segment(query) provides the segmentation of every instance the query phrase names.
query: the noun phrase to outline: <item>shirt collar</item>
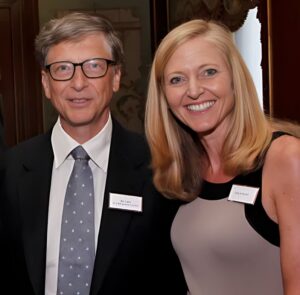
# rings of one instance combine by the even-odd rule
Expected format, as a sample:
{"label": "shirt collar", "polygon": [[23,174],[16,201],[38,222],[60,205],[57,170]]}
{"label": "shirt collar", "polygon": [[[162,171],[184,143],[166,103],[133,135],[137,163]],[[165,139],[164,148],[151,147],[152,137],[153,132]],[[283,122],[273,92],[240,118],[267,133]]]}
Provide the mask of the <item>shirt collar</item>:
{"label": "shirt collar", "polygon": [[[103,170],[107,172],[109,154],[110,146],[112,131],[112,120],[110,114],[109,116],[108,121],[99,133],[88,141],[83,144],[82,145],[94,163]],[[60,118],[59,117],[55,125],[54,125],[51,137],[51,142],[54,154],[54,165],[57,169],[65,160],[69,156],[71,151],[80,144],[76,141],[68,134],[63,129],[60,122]]]}

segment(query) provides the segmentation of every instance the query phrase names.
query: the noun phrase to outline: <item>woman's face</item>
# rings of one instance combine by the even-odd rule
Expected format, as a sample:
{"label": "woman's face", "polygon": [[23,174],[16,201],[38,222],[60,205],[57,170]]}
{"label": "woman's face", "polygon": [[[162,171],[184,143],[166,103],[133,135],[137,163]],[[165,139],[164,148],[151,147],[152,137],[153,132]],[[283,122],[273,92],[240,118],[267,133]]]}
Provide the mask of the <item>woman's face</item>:
{"label": "woman's face", "polygon": [[231,113],[234,105],[234,98],[232,76],[224,55],[217,47],[203,37],[199,36],[190,40],[179,46],[169,60],[164,71],[164,90],[168,104],[171,110],[178,119],[201,136],[218,131],[216,134],[224,134],[228,127]]}

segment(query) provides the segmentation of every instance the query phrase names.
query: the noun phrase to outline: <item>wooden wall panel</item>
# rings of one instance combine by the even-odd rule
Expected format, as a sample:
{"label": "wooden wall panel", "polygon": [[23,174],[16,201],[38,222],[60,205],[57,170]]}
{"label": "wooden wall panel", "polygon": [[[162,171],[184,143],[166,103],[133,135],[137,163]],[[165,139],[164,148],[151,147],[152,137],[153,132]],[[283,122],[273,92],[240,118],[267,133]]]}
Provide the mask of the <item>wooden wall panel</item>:
{"label": "wooden wall panel", "polygon": [[300,96],[299,92],[300,82],[300,45],[299,41],[300,35],[300,4],[299,0],[290,0],[283,4],[282,1],[273,1],[269,0],[269,16],[271,51],[272,75],[271,87],[272,96],[270,101],[271,113],[273,116],[285,119],[289,119],[295,121],[300,122]]}
{"label": "wooden wall panel", "polygon": [[0,69],[1,75],[0,86],[0,90],[3,112],[5,140],[7,146],[12,146],[43,131],[42,108],[42,96],[38,66],[34,56],[34,39],[38,31],[38,0],[0,0],[0,31],[2,43],[0,54]]}

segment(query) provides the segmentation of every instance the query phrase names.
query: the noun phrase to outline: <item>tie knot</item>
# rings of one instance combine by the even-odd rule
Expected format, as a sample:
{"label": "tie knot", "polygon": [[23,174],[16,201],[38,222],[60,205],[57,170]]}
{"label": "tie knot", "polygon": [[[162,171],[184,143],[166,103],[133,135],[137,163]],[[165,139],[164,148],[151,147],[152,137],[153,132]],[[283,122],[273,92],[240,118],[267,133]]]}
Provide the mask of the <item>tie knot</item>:
{"label": "tie knot", "polygon": [[79,146],[77,147],[71,151],[71,154],[75,160],[81,159],[82,160],[89,160],[90,158],[89,156],[82,146]]}

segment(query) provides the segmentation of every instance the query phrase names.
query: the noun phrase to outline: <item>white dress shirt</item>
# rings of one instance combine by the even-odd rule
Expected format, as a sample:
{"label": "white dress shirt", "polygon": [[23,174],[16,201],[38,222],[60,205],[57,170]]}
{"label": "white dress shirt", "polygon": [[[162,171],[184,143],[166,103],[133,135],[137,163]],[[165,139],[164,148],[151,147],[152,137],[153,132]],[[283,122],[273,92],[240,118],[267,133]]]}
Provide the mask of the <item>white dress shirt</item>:
{"label": "white dress shirt", "polygon": [[[59,254],[61,224],[64,201],[67,184],[74,164],[74,160],[70,153],[74,148],[80,145],[64,131],[60,123],[59,118],[53,129],[51,139],[54,156],[50,193],[48,219],[47,245],[46,266],[45,295],[56,295],[57,287],[57,281]],[[102,212],[103,203],[110,147],[112,130],[112,121],[110,115],[108,121],[102,130],[94,137],[82,145],[90,157],[89,163],[93,173],[95,198],[95,249],[97,249],[97,240]]]}

